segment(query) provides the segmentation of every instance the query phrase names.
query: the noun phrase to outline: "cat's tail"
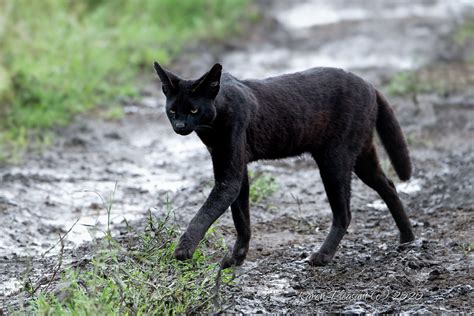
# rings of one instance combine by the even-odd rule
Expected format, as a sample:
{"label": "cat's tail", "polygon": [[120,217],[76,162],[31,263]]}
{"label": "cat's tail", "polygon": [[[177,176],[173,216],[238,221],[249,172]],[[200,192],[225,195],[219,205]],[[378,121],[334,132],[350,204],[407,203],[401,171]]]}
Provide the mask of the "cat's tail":
{"label": "cat's tail", "polygon": [[376,98],[378,106],[378,112],[376,122],[376,129],[383,145],[400,180],[405,181],[410,179],[412,172],[412,166],[407,144],[404,135],[391,107],[382,93],[376,90]]}

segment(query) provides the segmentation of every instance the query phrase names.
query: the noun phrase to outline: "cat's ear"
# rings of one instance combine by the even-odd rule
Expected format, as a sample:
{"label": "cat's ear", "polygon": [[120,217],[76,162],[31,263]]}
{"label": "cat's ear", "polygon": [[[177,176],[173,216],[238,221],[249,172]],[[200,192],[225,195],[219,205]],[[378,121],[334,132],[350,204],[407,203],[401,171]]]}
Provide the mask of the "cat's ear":
{"label": "cat's ear", "polygon": [[162,88],[165,95],[168,95],[172,93],[177,91],[180,79],[177,75],[175,75],[169,71],[162,68],[160,64],[159,63],[155,61],[154,63],[154,67],[158,76],[159,77],[162,84]]}
{"label": "cat's ear", "polygon": [[219,91],[220,87],[220,82],[222,70],[222,64],[216,63],[208,72],[204,74],[201,78],[197,79],[193,86],[193,90],[192,90],[194,94],[198,94],[206,96],[206,97],[215,98]]}

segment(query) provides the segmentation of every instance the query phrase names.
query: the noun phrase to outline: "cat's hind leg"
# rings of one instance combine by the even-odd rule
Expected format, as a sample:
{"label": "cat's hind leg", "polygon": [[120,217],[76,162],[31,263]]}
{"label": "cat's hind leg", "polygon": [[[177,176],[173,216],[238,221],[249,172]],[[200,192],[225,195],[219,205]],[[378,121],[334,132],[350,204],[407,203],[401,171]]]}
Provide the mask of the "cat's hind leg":
{"label": "cat's hind leg", "polygon": [[392,181],[386,177],[380,166],[375,148],[373,144],[369,149],[360,154],[356,161],[354,170],[356,174],[364,183],[377,192],[387,205],[393,217],[400,232],[400,243],[410,242],[414,240],[414,236],[410,222],[402,204]]}
{"label": "cat's hind leg", "polygon": [[318,164],[321,176],[331,208],[333,216],[332,224],[329,233],[318,251],[311,256],[309,260],[310,265],[321,266],[331,262],[339,244],[345,234],[351,220],[350,205],[351,183],[351,175],[353,164],[353,159],[343,151],[339,150],[336,150],[323,153],[314,154],[313,156]]}

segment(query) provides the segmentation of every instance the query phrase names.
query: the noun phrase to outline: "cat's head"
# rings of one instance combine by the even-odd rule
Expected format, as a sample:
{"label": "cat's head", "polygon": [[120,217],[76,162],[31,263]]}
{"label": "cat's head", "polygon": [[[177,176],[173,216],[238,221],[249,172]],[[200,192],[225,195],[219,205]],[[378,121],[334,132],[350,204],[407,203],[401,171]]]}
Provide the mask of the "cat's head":
{"label": "cat's head", "polygon": [[175,132],[181,135],[187,135],[194,131],[198,126],[210,126],[213,122],[216,116],[216,110],[214,102],[220,88],[220,82],[222,67],[220,64],[216,64],[207,72],[197,80],[185,80],[165,69],[155,62],[154,67],[162,84],[162,90],[166,97],[166,113]]}

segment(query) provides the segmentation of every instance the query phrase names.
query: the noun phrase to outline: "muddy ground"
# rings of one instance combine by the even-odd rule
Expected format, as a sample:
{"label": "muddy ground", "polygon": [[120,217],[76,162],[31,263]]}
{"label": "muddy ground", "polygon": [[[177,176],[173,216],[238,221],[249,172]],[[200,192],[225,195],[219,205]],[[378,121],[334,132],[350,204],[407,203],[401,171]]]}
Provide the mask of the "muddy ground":
{"label": "muddy ground", "polygon": [[[209,48],[196,44],[174,64],[178,73],[196,77],[215,61],[221,61],[225,69],[238,77],[257,78],[318,66],[346,67],[382,88],[394,73],[407,69],[423,69],[423,75],[436,81],[446,81],[456,88],[442,94],[437,91],[418,95],[415,102],[413,96],[390,98],[408,139],[415,169],[414,176],[408,183],[396,183],[413,223],[417,239],[412,245],[399,246],[397,230],[391,217],[378,196],[354,177],[352,199],[353,221],[333,263],[323,268],[310,268],[305,261],[324,239],[330,224],[330,212],[316,164],[308,157],[252,164],[250,169],[270,174],[277,179],[278,192],[252,207],[253,236],[249,257],[242,267],[235,269],[235,283],[223,287],[222,305],[216,308],[231,312],[384,312],[471,311],[474,307],[473,246],[474,226],[474,68],[463,61],[467,54],[452,41],[452,33],[464,16],[474,10],[467,1],[350,1],[305,1],[259,1],[264,17],[260,23],[240,38]],[[116,232],[123,226],[123,218],[139,223],[149,209],[158,215],[163,214],[165,201],[171,200],[177,221],[184,226],[205,199],[212,185],[212,168],[207,151],[195,135],[184,137],[173,134],[162,109],[163,103],[157,82],[143,87],[142,98],[136,102],[122,101],[126,116],[118,121],[104,121],[94,114],[80,117],[69,127],[59,130],[54,146],[42,153],[28,153],[21,165],[0,167],[0,307],[5,308],[20,298],[19,291],[27,275],[35,281],[50,272],[56,250],[48,251],[70,228],[79,219],[66,238],[67,260],[72,261],[91,254],[86,242],[102,234],[108,217],[99,194],[107,199],[115,190],[112,218]],[[235,236],[229,212],[219,222],[230,245]],[[383,165],[394,180],[388,161],[385,157]]]}

